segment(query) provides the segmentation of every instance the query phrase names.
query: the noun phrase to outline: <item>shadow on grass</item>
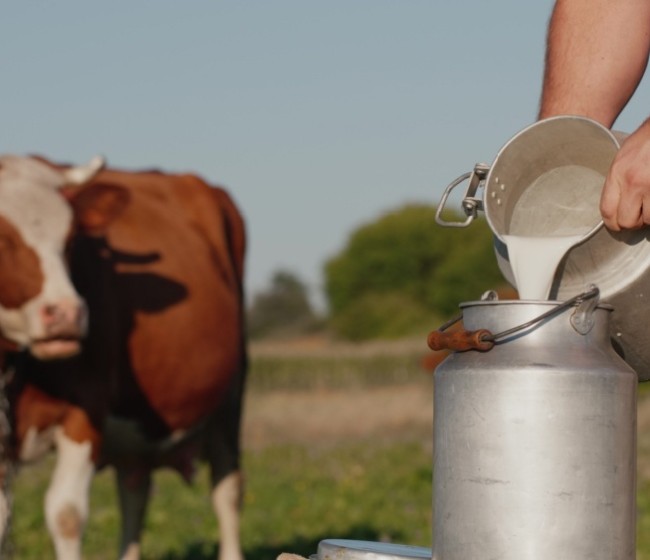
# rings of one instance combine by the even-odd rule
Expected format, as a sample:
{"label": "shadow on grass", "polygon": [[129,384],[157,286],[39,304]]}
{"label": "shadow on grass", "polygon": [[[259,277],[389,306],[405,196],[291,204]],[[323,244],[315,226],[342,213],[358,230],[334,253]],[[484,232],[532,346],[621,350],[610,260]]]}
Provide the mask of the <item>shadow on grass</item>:
{"label": "shadow on grass", "polygon": [[[344,534],[326,534],[312,539],[300,538],[281,544],[248,548],[244,550],[245,560],[275,560],[280,553],[287,552],[307,557],[317,552],[318,543],[322,540],[329,539],[344,539],[374,541],[380,540],[381,536],[380,532],[372,528],[361,526],[352,528]],[[190,543],[182,554],[174,553],[162,556],[159,560],[213,560],[217,559],[218,548],[216,543],[201,542]],[[400,535],[396,535],[395,542],[400,542]]]}

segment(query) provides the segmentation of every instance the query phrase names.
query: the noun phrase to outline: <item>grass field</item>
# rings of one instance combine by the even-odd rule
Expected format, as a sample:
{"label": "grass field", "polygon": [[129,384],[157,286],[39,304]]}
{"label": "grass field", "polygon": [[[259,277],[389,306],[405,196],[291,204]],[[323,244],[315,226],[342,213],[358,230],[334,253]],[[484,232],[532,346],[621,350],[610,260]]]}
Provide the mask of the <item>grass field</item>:
{"label": "grass field", "polygon": [[[244,464],[248,480],[242,522],[242,538],[247,560],[273,560],[282,551],[308,555],[314,553],[318,542],[326,537],[390,541],[431,547],[432,485],[432,379],[418,366],[425,349],[421,341],[334,347],[315,340],[295,345],[259,345],[254,348],[244,427]],[[202,468],[194,485],[187,486],[173,472],[157,472],[143,544],[144,560],[204,560],[216,558],[217,529],[207,497],[207,472]],[[23,469],[16,478],[11,544],[14,558],[21,560],[52,558],[51,546],[45,530],[41,505],[51,461]],[[84,541],[85,559],[116,559],[118,520],[111,470],[107,470],[96,476],[91,497],[91,517]],[[642,389],[639,401],[638,560],[650,560],[650,390]]]}

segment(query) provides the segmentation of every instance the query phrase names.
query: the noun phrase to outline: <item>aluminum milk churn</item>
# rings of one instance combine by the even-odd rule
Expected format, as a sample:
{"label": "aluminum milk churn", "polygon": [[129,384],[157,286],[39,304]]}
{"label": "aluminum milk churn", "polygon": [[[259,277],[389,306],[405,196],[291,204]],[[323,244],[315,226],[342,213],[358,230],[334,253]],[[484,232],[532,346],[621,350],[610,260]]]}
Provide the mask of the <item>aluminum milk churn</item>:
{"label": "aluminum milk churn", "polygon": [[[604,227],[599,210],[600,195],[606,176],[624,135],[612,132],[593,120],[576,116],[559,116],[539,121],[519,132],[502,147],[491,165],[477,164],[473,171],[458,178],[448,186],[438,207],[437,220],[443,225],[461,227],[467,226],[482,209],[495,237],[495,250],[499,267],[506,278],[514,285],[505,235],[534,237],[574,235],[581,239],[567,253],[557,269],[549,299],[565,299],[579,293],[587,284],[595,284],[600,288],[601,299],[614,307],[610,323],[611,336],[616,349],[635,370],[641,380],[650,380],[650,323],[645,319],[650,311],[650,228],[612,233]],[[450,192],[465,180],[470,181],[461,205],[467,218],[462,222],[450,222],[443,219],[442,213]]]}
{"label": "aluminum milk churn", "polygon": [[563,303],[544,301],[535,302],[484,300],[461,304],[465,330],[458,333],[430,333],[429,344],[436,349],[443,347],[466,349],[452,353],[435,371],[434,427],[434,560],[633,560],[635,556],[636,373],[613,351],[608,334],[609,305],[598,304],[596,287]]}

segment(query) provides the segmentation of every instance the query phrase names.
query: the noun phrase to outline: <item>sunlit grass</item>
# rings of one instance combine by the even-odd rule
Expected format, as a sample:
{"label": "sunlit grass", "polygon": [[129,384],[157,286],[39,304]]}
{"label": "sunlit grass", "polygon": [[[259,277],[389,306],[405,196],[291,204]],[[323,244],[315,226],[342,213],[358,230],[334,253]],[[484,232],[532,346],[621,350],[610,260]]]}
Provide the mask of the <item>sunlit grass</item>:
{"label": "sunlit grass", "polygon": [[[308,555],[315,552],[317,544],[322,538],[351,538],[383,540],[430,546],[431,506],[431,448],[407,438],[404,442],[390,444],[373,441],[342,442],[338,445],[298,444],[274,446],[245,452],[244,461],[247,483],[242,521],[242,540],[247,560],[273,560],[282,550]],[[380,344],[307,355],[300,353],[290,356],[267,353],[253,354],[248,390],[258,393],[278,389],[300,390],[330,387],[337,389],[391,384],[427,377],[419,367],[420,352],[416,345],[409,343],[402,346]],[[202,467],[193,486],[187,486],[173,471],[156,472],[143,542],[143,558],[170,560],[216,558],[217,526],[209,500],[207,470]],[[42,502],[53,462],[51,458],[44,462],[21,470],[14,483],[14,512],[11,534],[13,557],[22,560],[53,558],[53,552],[44,522]],[[97,475],[92,486],[91,513],[84,540],[84,557],[90,560],[113,559],[117,557],[119,518],[112,470],[107,469]]]}
{"label": "sunlit grass", "polygon": [[[283,550],[307,555],[316,551],[317,543],[324,538],[354,538],[391,541],[430,546],[431,506],[431,452],[416,443],[402,443],[384,447],[368,442],[317,450],[295,445],[274,447],[246,454],[244,459],[248,481],[242,521],[242,536],[246,557],[250,560],[274,559]],[[215,557],[217,535],[216,524],[208,499],[207,473],[203,468],[193,486],[187,487],[177,475],[167,471],[157,473],[143,544],[144,557],[152,559],[206,559]],[[16,482],[12,541],[15,558],[29,560],[53,557],[52,549],[44,527],[41,503],[46,484],[49,464],[22,471]],[[118,518],[111,471],[98,475],[93,485],[91,504],[92,515],[86,532],[84,551],[88,559],[114,559],[117,553]]]}

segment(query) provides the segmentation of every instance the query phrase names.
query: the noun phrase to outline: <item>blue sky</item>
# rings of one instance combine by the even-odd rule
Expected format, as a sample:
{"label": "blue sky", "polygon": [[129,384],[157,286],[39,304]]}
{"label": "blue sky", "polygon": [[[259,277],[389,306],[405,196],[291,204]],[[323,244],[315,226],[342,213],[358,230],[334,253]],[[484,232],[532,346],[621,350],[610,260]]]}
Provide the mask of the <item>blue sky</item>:
{"label": "blue sky", "polygon": [[[491,161],[503,143],[535,119],[543,65],[545,33],[552,2],[419,0],[253,0],[225,1],[117,0],[110,2],[33,0],[5,4],[0,22],[0,152],[39,153],[59,161],[83,162],[99,152],[113,165],[125,168],[156,167],[171,171],[195,171],[213,183],[227,186],[245,215],[249,229],[248,292],[265,288],[274,270],[282,268],[298,273],[318,300],[324,262],[340,250],[353,229],[406,202],[437,202],[443,187],[478,161]],[[616,126],[629,131],[650,113],[650,95],[645,83]]]}

